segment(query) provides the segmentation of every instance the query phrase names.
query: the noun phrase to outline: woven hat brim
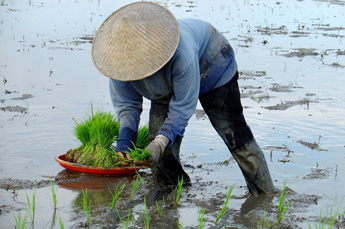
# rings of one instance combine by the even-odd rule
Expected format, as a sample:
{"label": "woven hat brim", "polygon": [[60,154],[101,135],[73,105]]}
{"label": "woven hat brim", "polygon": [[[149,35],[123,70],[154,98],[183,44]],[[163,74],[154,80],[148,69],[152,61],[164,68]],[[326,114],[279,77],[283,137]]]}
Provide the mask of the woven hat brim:
{"label": "woven hat brim", "polygon": [[97,31],[92,46],[92,55],[94,63],[98,70],[104,75],[116,80],[127,81],[139,80],[147,77],[153,74],[163,67],[171,58],[175,52],[179,42],[179,27],[176,19],[172,13],[164,7],[152,2],[135,2],[122,7],[114,12],[105,20]]}

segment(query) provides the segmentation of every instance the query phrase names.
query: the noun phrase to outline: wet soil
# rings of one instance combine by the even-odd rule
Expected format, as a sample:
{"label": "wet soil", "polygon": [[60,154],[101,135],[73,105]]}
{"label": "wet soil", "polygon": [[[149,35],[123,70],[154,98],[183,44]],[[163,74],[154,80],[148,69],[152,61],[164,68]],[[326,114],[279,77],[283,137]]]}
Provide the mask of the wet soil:
{"label": "wet soil", "polygon": [[[21,213],[23,217],[28,207],[27,195],[31,201],[36,194],[36,211],[34,227],[39,228],[60,228],[58,216],[67,228],[84,228],[88,226],[86,215],[82,207],[83,191],[88,190],[87,197],[91,207],[91,228],[118,228],[125,224],[129,215],[129,228],[144,228],[145,211],[150,217],[150,228],[199,228],[199,211],[205,209],[204,228],[256,228],[264,225],[279,228],[309,228],[319,228],[319,218],[330,218],[330,210],[333,205],[339,210],[336,214],[334,228],[345,228],[345,202],[340,200],[344,197],[345,149],[345,125],[343,119],[345,109],[343,95],[345,88],[344,12],[345,2],[336,0],[298,1],[289,0],[276,2],[248,1],[235,2],[223,1],[182,1],[178,2],[160,1],[178,17],[195,17],[211,22],[227,37],[235,51],[240,74],[239,84],[245,117],[265,155],[276,189],[274,194],[257,198],[250,195],[238,166],[226,147],[214,130],[200,104],[188,125],[181,149],[181,160],[186,171],[191,177],[192,185],[183,189],[180,203],[175,205],[176,190],[159,189],[153,179],[150,169],[141,170],[142,181],[131,198],[136,178],[132,175],[124,176],[105,176],[77,173],[64,169],[55,161],[55,157],[79,145],[73,134],[73,118],[79,120],[85,117],[91,101],[96,108],[112,111],[108,90],[108,80],[95,69],[91,57],[91,43],[97,29],[107,16],[128,2],[102,0],[96,1],[13,1],[7,0],[0,3],[0,80],[0,153],[2,160],[0,171],[0,226],[12,229],[15,225],[14,215]],[[290,204],[282,221],[277,225],[280,214],[278,210],[280,196],[285,180],[287,184],[284,205]],[[222,208],[231,185],[235,185],[226,212],[217,225],[216,219]],[[111,207],[115,190],[121,185],[126,185],[112,212]],[[142,117],[143,124],[148,120],[149,102],[145,100]],[[55,183],[57,207],[53,207],[51,180]],[[161,216],[158,212],[155,200],[158,196],[165,199],[157,202],[164,212]],[[31,226],[30,216],[27,224]]]}

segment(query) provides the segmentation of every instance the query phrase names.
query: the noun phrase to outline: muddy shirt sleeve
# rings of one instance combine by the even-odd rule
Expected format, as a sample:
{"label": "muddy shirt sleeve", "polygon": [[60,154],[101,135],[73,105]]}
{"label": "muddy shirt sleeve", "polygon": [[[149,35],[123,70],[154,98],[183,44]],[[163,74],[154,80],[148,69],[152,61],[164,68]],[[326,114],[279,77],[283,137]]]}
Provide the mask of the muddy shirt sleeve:
{"label": "muddy shirt sleeve", "polygon": [[172,83],[174,92],[169,104],[169,109],[168,116],[157,134],[162,134],[167,137],[170,141],[170,146],[172,144],[177,136],[183,137],[184,132],[186,127],[189,120],[193,114],[197,105],[198,98],[199,94],[200,85],[199,66],[197,54],[195,54],[194,58],[192,58],[187,61],[184,56],[178,55],[178,60],[174,67],[172,71]]}
{"label": "muddy shirt sleeve", "polygon": [[133,148],[132,142],[135,143],[136,141],[138,128],[140,119],[140,115],[142,111],[142,105],[143,101],[142,97],[132,86],[129,82],[122,82],[110,79],[110,94],[111,98],[118,120],[120,124],[120,129],[119,136],[117,142],[116,148],[116,152],[126,152],[129,148]]}

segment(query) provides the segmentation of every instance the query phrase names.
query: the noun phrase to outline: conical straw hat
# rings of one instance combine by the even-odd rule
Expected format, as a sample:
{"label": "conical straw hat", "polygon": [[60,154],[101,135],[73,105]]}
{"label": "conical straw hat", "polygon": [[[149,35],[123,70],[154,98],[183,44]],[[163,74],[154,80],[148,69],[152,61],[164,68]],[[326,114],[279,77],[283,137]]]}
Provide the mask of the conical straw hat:
{"label": "conical straw hat", "polygon": [[142,79],[155,73],[169,61],[175,52],[179,41],[179,28],[176,19],[170,11],[162,6],[149,2],[135,2],[119,9],[110,15],[102,24],[98,30],[93,41],[92,48],[92,55],[94,63],[98,70],[106,76],[119,81],[130,81]]}

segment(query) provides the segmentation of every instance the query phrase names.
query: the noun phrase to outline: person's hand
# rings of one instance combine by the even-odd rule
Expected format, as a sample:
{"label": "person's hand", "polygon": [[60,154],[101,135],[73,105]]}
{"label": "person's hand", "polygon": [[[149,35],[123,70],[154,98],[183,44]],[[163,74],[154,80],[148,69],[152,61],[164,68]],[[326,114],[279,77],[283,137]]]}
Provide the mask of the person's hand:
{"label": "person's hand", "polygon": [[169,139],[163,135],[157,135],[155,138],[146,148],[151,154],[149,158],[150,162],[155,164],[157,163],[159,159],[161,154],[162,154],[169,142]]}

